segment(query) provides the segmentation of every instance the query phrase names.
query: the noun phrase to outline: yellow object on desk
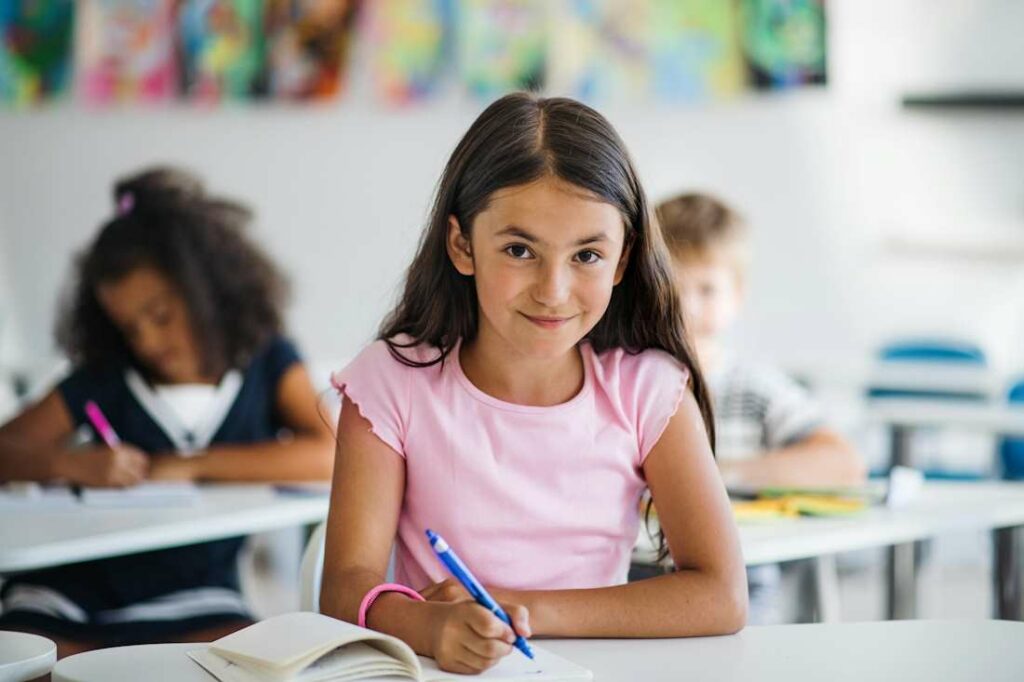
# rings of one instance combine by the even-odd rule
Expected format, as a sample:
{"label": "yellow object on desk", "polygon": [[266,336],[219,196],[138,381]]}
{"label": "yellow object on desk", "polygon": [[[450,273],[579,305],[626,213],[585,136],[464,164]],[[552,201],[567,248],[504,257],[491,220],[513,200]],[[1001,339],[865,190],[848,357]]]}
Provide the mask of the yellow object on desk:
{"label": "yellow object on desk", "polygon": [[732,501],[732,508],[736,520],[750,520],[793,517],[802,515],[815,516],[832,516],[853,514],[862,511],[867,505],[866,500],[823,495],[793,494],[784,496],[765,498],[749,501]]}

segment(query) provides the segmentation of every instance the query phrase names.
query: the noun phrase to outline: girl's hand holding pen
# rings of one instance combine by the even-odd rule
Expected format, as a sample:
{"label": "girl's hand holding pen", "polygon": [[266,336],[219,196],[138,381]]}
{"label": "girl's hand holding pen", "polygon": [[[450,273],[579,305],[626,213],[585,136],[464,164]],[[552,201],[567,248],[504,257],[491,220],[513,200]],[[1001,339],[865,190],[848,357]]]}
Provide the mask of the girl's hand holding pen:
{"label": "girl's hand holding pen", "polygon": [[[443,670],[456,673],[473,674],[481,672],[493,666],[502,658],[512,652],[515,634],[511,628],[473,600],[464,592],[464,598],[459,601],[441,603],[435,598],[438,603],[434,611],[436,619],[432,632],[432,655]],[[512,620],[518,632],[525,637],[530,637],[528,613],[524,606],[513,604],[501,604]]]}
{"label": "girl's hand holding pen", "polygon": [[59,477],[77,485],[101,487],[125,487],[137,484],[146,478],[149,466],[149,459],[145,453],[135,447],[123,444],[113,448],[105,445],[63,451],[58,458],[58,469]]}

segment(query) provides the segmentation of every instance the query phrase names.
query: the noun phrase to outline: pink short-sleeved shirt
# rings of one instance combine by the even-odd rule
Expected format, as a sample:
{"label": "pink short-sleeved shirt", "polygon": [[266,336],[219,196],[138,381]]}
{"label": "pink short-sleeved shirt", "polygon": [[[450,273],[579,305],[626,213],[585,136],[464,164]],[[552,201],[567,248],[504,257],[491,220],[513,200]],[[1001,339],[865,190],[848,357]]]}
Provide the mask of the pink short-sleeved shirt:
{"label": "pink short-sleeved shirt", "polygon": [[[609,586],[625,582],[631,550],[640,525],[639,502],[645,484],[641,465],[674,414],[688,382],[688,371],[669,354],[655,349],[633,355],[617,349],[597,354],[587,342],[580,345],[585,371],[584,387],[568,402],[551,407],[528,406],[503,402],[477,389],[461,371],[457,347],[441,366],[409,367],[393,357],[384,341],[376,341],[332,378],[333,385],[356,405],[377,436],[405,460],[406,488],[396,538],[396,580],[417,590],[448,577],[423,535],[427,527],[441,534],[485,585],[511,589],[561,589]],[[421,346],[402,350],[404,357],[420,361],[437,357],[437,349]]]}

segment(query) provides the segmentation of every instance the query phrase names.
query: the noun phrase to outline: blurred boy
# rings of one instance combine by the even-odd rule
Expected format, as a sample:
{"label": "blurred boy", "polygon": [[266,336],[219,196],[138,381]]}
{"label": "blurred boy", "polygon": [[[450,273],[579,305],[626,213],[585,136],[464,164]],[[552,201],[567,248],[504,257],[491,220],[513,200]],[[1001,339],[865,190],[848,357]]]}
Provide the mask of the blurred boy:
{"label": "blurred boy", "polygon": [[[745,291],[748,254],[746,227],[739,214],[713,196],[687,193],[660,204],[655,210],[672,258],[688,330],[709,385],[715,408],[717,462],[727,486],[760,487],[824,487],[860,485],[865,479],[865,467],[859,456],[842,437],[826,426],[821,411],[804,389],[775,368],[744,361],[725,348],[724,335],[740,313]],[[748,572],[751,594],[750,623],[778,622],[778,566],[760,566]]]}

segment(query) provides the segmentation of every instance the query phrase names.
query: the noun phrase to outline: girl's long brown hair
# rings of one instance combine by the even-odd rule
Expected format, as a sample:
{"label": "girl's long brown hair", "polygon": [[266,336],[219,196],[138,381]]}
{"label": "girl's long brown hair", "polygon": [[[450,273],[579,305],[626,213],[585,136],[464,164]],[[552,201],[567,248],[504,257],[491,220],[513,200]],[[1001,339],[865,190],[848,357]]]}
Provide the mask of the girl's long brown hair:
{"label": "girl's long brown hair", "polygon": [[[477,336],[478,308],[474,279],[457,273],[446,250],[449,216],[455,216],[467,240],[476,216],[485,209],[495,191],[552,176],[586,190],[619,210],[624,220],[626,242],[633,246],[622,281],[614,288],[607,311],[586,337],[597,353],[618,347],[634,354],[653,347],[668,352],[690,370],[691,386],[713,448],[714,422],[707,387],[686,334],[663,236],[652,219],[648,202],[624,143],[607,120],[592,108],[568,98],[542,98],[523,92],[501,97],[483,111],[457,145],[440,180],[428,224],[407,274],[401,298],[380,327],[379,334],[398,361],[410,366],[425,367],[444,361],[460,338],[467,342]],[[425,343],[438,349],[438,357],[426,362],[414,361],[401,351]],[[664,537],[659,535],[659,557],[668,555]],[[401,342],[395,337],[405,334],[410,338]]]}

